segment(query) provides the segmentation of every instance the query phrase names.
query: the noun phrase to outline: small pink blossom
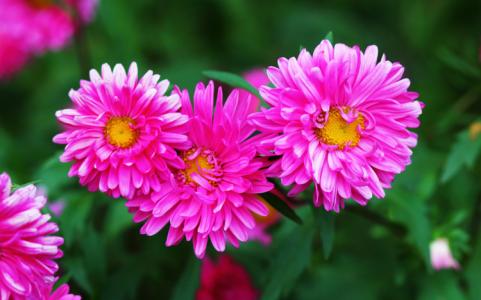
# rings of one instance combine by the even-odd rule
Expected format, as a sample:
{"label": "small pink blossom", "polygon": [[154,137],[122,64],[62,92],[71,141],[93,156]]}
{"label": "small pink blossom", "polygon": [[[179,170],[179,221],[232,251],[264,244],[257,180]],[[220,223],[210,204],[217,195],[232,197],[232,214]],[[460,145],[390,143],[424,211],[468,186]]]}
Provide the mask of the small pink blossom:
{"label": "small pink blossom", "polygon": [[442,269],[459,269],[460,267],[459,263],[453,257],[450,249],[448,239],[440,238],[433,241],[430,245],[430,249],[431,263],[434,269],[438,271]]}
{"label": "small pink blossom", "polygon": [[113,70],[105,63],[100,74],[92,69],[90,73],[90,81],[81,80],[80,90],[71,90],[69,95],[73,103],[73,107],[56,112],[57,119],[64,126],[64,131],[54,137],[54,142],[66,145],[65,150],[59,159],[63,162],[73,162],[68,176],[78,176],[81,184],[87,186],[90,192],[99,190],[115,197],[123,196],[130,199],[133,195],[148,195],[152,192],[162,192],[165,179],[170,177],[169,167],[182,168],[184,163],[175,150],[186,150],[191,146],[186,135],[188,116],[179,112],[181,105],[180,97],[176,94],[169,96],[165,95],[169,85],[168,79],[159,82],[160,76],[149,71],[142,77],[138,79],[138,71],[136,63],[132,63],[127,73],[122,65],[116,65]]}

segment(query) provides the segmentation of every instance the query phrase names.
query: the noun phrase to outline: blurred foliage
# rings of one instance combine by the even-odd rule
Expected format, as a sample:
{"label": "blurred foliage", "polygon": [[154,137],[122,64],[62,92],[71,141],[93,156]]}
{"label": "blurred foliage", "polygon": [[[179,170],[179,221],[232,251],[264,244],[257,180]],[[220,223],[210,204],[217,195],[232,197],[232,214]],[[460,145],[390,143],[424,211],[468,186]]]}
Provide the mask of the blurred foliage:
{"label": "blurred foliage", "polygon": [[[297,210],[303,221],[303,226],[285,219],[272,228],[273,244],[266,248],[254,242],[226,251],[246,267],[265,299],[481,299],[480,166],[479,157],[481,138],[469,134],[470,127],[481,115],[481,65],[479,60],[481,36],[481,2],[464,0],[390,1],[377,0],[299,1],[209,0],[205,1],[101,0],[97,18],[85,31],[90,66],[79,66],[76,48],[73,44],[61,51],[35,59],[21,74],[9,81],[0,83],[0,169],[9,172],[17,184],[37,180],[46,188],[50,200],[63,199],[67,207],[61,217],[55,217],[65,238],[64,255],[60,262],[65,280],[69,280],[74,291],[89,299],[191,299],[198,285],[200,263],[194,258],[190,243],[183,243],[174,249],[164,247],[165,231],[153,237],[141,236],[121,200],[110,199],[98,193],[88,193],[67,175],[68,166],[57,162],[59,147],[50,141],[59,129],[54,118],[55,111],[69,105],[67,90],[78,87],[83,68],[99,68],[103,62],[128,64],[137,60],[142,72],[150,68],[180,86],[192,89],[198,80],[205,80],[203,70],[221,70],[238,74],[255,67],[273,65],[278,57],[296,55],[300,45],[310,50],[330,31],[335,32],[335,41],[362,46],[377,44],[390,60],[402,62],[415,90],[426,105],[419,134],[419,145],[414,151],[413,163],[394,183],[385,200],[374,200],[361,210],[349,206],[341,214],[333,215],[305,208]],[[455,256],[463,264],[460,271],[433,272],[429,259],[429,241],[438,236],[449,237]]]}

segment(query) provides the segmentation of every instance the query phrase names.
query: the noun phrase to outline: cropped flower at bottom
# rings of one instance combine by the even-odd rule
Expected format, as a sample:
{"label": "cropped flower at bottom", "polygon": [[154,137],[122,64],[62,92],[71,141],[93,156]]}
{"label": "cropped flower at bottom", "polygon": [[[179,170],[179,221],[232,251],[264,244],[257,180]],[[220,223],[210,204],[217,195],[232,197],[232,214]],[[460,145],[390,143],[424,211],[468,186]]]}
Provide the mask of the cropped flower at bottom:
{"label": "cropped flower at bottom", "polygon": [[265,166],[265,161],[256,157],[255,138],[250,138],[254,131],[253,127],[247,124],[249,103],[239,103],[239,95],[236,89],[223,104],[222,90],[219,88],[216,105],[214,109],[214,86],[212,82],[206,87],[202,84],[197,85],[194,95],[195,114],[186,91],[174,91],[182,98],[182,112],[190,117],[189,139],[192,143],[192,148],[181,153],[184,164],[183,168],[172,169],[173,173],[168,181],[164,182],[159,190],[149,195],[139,195],[126,203],[130,211],[135,214],[134,222],[146,221],[141,229],[141,233],[149,235],[155,234],[170,222],[170,227],[166,243],[169,247],[178,243],[184,238],[189,241],[192,239],[195,253],[199,258],[203,257],[209,240],[217,251],[224,251],[227,241],[236,246],[248,239],[249,233],[256,225],[253,213],[264,217],[268,212],[266,207],[259,199],[257,194],[267,192],[272,188],[272,184],[267,181],[262,170]]}
{"label": "cropped flower at bottom", "polygon": [[0,291],[1,299],[42,299],[43,291],[54,282],[54,273],[59,269],[54,259],[61,257],[62,253],[59,247],[64,241],[61,237],[53,236],[58,230],[57,225],[49,221],[51,216],[42,214],[41,210],[46,203],[46,198],[38,195],[35,186],[31,185],[20,188],[11,193],[11,182],[8,174],[4,173],[0,175]]}

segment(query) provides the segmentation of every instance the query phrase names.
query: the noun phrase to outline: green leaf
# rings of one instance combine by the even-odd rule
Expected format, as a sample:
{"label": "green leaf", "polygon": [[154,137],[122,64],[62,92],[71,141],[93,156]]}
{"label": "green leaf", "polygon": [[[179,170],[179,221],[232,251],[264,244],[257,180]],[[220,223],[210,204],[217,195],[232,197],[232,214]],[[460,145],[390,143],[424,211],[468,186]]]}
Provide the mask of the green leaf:
{"label": "green leaf", "polygon": [[79,257],[78,257],[71,259],[67,259],[65,260],[65,264],[75,282],[90,295],[94,294],[93,293],[93,289],[92,284],[86,271],[85,266]]}
{"label": "green leaf", "polygon": [[295,285],[296,281],[306,268],[310,265],[312,253],[312,243],[315,230],[312,221],[302,226],[297,226],[283,239],[274,253],[270,267],[267,271],[268,277],[268,282],[263,292],[262,300],[273,300],[278,299],[286,292]]}
{"label": "green leaf", "polygon": [[441,272],[437,273],[434,273],[426,277],[422,282],[421,286],[422,288],[420,293],[419,300],[461,300],[465,299],[465,298],[461,289],[458,278],[451,272]]}
{"label": "green leaf", "polygon": [[244,89],[257,97],[261,102],[265,102],[261,96],[258,90],[242,77],[238,75],[232,73],[212,70],[208,70],[203,72],[204,75],[210,78],[224,83],[236,88]]}
{"label": "green leaf", "polygon": [[324,39],[329,41],[332,45],[334,42],[334,36],[332,31],[330,31],[325,35]]}
{"label": "green leaf", "polygon": [[85,229],[85,225],[93,204],[93,200],[94,198],[92,193],[78,192],[80,193],[68,194],[64,197],[69,200],[66,203],[66,207],[64,211],[60,217],[60,226],[63,236],[65,240],[65,246],[70,247],[74,241],[78,240],[82,235]]}
{"label": "green leaf", "polygon": [[469,288],[468,292],[470,300],[476,300],[481,299],[481,271],[480,273],[481,267],[481,234],[478,234],[477,240],[477,244],[473,250],[472,248],[472,256],[466,269],[466,277]]}
{"label": "green leaf", "polygon": [[265,193],[260,196],[265,200],[274,208],[283,215],[298,224],[302,224],[303,223],[301,219],[291,207],[286,203],[285,202],[274,195],[270,193]]}
{"label": "green leaf", "polygon": [[474,140],[471,139],[468,131],[464,131],[459,134],[456,143],[454,143],[447,160],[444,169],[441,180],[444,182],[448,181],[450,179],[460,171],[463,166],[472,167],[481,150],[481,137],[479,136]]}
{"label": "green leaf", "polygon": [[173,291],[173,295],[171,299],[173,300],[194,299],[195,297],[195,293],[199,285],[200,271],[201,261],[196,258],[192,257],[187,264],[183,273],[177,283]]}
{"label": "green leaf", "polygon": [[62,187],[63,187],[74,182],[74,179],[68,176],[68,171],[71,165],[67,163],[62,163],[58,160],[62,152],[57,152],[46,161],[40,168],[36,173],[35,178],[38,178],[41,182],[41,183],[47,187],[49,195],[52,194],[58,193]]}
{"label": "green leaf", "polygon": [[128,210],[125,206],[123,201],[113,201],[109,206],[109,210],[105,219],[104,225],[105,223],[104,233],[106,238],[111,239],[115,238],[119,234],[128,228],[134,225],[134,222],[132,222],[132,216],[128,212]]}
{"label": "green leaf", "polygon": [[320,228],[320,232],[324,258],[327,259],[329,258],[333,248],[333,244],[335,232],[335,216],[333,213],[329,213],[322,210],[320,214],[319,222]]}

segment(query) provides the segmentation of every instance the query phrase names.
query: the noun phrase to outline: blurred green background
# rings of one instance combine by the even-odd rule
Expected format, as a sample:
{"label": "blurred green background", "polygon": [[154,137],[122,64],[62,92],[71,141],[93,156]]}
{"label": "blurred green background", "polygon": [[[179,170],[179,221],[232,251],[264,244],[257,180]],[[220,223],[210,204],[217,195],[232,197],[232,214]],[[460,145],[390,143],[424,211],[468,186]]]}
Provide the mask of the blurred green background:
{"label": "blurred green background", "polygon": [[[328,31],[334,32],[335,41],[363,47],[375,43],[391,61],[400,61],[406,68],[406,75],[426,106],[422,118],[419,143],[408,171],[396,179],[385,200],[374,200],[363,210],[349,208],[338,215],[328,215],[316,210],[315,217],[307,207],[298,211],[305,221],[303,227],[284,219],[272,229],[274,243],[266,249],[254,241],[227,252],[245,266],[265,299],[481,299],[480,175],[481,167],[477,158],[481,145],[480,137],[469,133],[469,126],[481,117],[481,73],[480,54],[481,32],[481,1],[440,0],[370,1],[343,0],[337,1],[267,1],[213,0],[207,1],[101,0],[95,21],[85,29],[85,43],[88,68],[99,68],[102,63],[138,63],[141,71],[152,70],[174,83],[192,90],[196,82],[203,80],[202,70],[211,69],[240,73],[253,68],[274,65],[278,57],[297,55],[300,45],[312,51]],[[78,88],[80,78],[86,78],[85,67],[80,66],[76,46],[73,42],[67,49],[37,58],[13,79],[0,83],[0,170],[8,172],[18,184],[36,180],[47,189],[50,200],[64,199],[68,205],[64,213],[57,221],[65,238],[64,257],[60,262],[64,278],[69,280],[74,291],[89,299],[191,299],[198,284],[199,263],[194,257],[190,244],[184,243],[174,248],[164,248],[165,232],[151,238],[138,235],[139,225],[133,224],[121,200],[112,200],[98,193],[88,193],[66,176],[68,167],[57,162],[60,147],[50,141],[59,129],[54,116],[55,111],[69,105],[68,89]],[[439,236],[448,238],[455,256],[462,264],[462,270],[434,272],[430,267],[429,242]],[[396,231],[380,224],[386,220],[404,230]],[[326,259],[330,244],[325,238],[333,234],[332,254]]]}

